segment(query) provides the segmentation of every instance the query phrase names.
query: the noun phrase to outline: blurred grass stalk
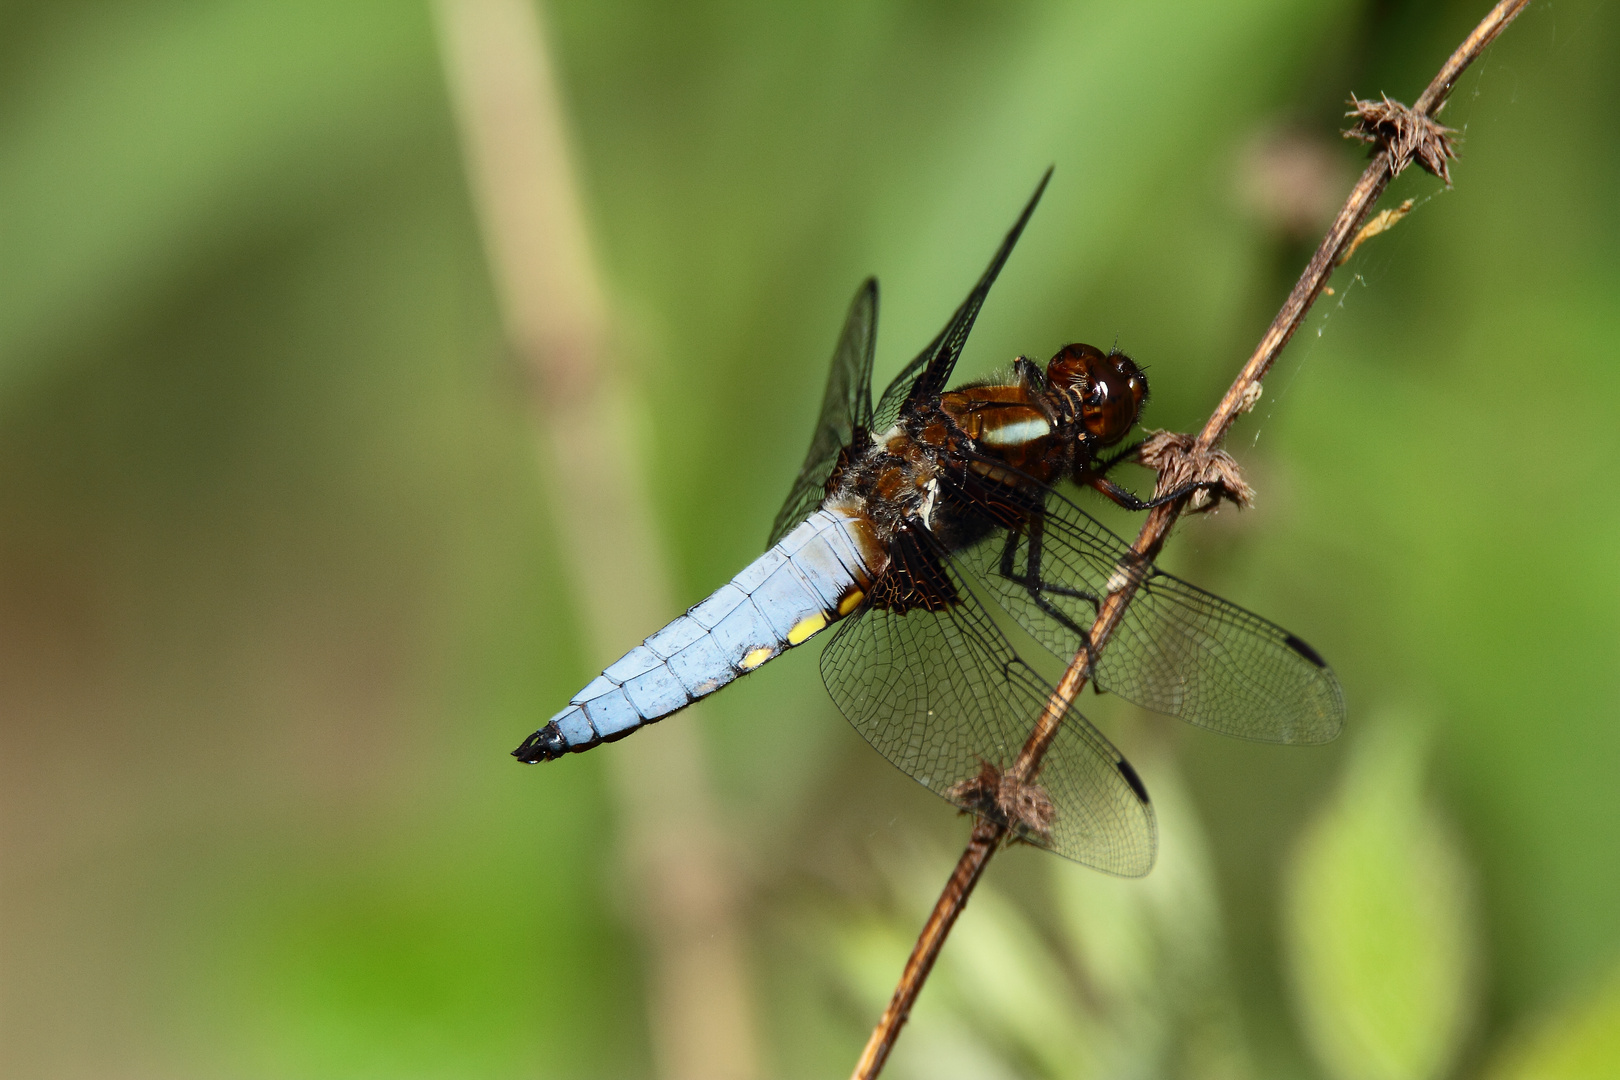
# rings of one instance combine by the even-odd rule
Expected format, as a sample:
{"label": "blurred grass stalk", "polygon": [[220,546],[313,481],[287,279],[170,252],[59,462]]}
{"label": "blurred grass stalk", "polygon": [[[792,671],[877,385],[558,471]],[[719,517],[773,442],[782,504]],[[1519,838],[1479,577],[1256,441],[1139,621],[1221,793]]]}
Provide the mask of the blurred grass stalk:
{"label": "blurred grass stalk", "polygon": [[[553,485],[553,508],[592,657],[609,657],[666,620],[676,610],[628,425],[634,405],[626,382],[610,368],[611,312],[598,275],[570,158],[570,142],[539,15],[531,0],[434,0],[436,20],[469,179],[506,331],[530,378],[531,401],[541,440],[542,475]],[[736,873],[726,854],[696,729],[686,720],[644,732],[604,755],[617,789],[626,857],[650,956],[649,1013],[657,1072],[667,1080],[743,1080],[759,1074],[736,905]],[[563,1016],[573,1006],[560,1000],[551,1004]]]}

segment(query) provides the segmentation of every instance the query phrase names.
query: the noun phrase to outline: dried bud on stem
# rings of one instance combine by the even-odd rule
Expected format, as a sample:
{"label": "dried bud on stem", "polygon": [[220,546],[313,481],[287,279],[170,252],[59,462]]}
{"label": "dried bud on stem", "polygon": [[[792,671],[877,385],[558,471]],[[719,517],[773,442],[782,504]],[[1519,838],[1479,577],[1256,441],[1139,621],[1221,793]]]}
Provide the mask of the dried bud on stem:
{"label": "dried bud on stem", "polygon": [[1138,461],[1158,472],[1155,498],[1194,484],[1214,483],[1218,488],[1197,490],[1189,499],[1186,512],[1206,512],[1215,510],[1223,499],[1243,509],[1252,505],[1254,491],[1245,481],[1235,460],[1223,449],[1200,449],[1195,436],[1158,430],[1150,433],[1138,452]]}
{"label": "dried bud on stem", "polygon": [[1382,94],[1380,101],[1350,98],[1352,109],[1345,115],[1357,120],[1344,134],[1346,138],[1353,138],[1390,153],[1392,174],[1398,174],[1413,162],[1451,186],[1447,161],[1456,156],[1450,137],[1457,132]]}

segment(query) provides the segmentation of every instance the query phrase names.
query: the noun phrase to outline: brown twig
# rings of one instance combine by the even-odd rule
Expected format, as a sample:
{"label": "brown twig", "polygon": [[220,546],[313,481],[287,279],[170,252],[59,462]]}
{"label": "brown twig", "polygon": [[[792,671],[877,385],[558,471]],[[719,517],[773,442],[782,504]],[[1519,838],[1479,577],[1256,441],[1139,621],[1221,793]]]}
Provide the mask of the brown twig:
{"label": "brown twig", "polygon": [[[1449,182],[1445,161],[1454,155],[1448,132],[1434,120],[1461,74],[1521,11],[1529,0],[1501,0],[1454,52],[1411,109],[1385,98],[1377,102],[1352,100],[1357,123],[1348,134],[1375,144],[1375,154],[1269,328],[1187,452],[1202,457],[1214,453],[1237,417],[1254,402],[1260,382],[1300,325],[1331,275],[1336,262],[1389,182],[1414,161]],[[851,1080],[871,1080],[878,1076],[949,932],[1006,832],[1005,827],[980,818],[964,852],[922,930],[890,1002],[853,1071]],[[1019,780],[1033,780],[1067,712],[1087,681],[1087,674],[1133,598],[1144,567],[1159,553],[1187,498],[1152,509],[1132,547],[1134,562],[1115,575],[1122,586],[1107,596],[1090,631],[1090,645],[1083,645],[1061,678],[1010,771]]]}

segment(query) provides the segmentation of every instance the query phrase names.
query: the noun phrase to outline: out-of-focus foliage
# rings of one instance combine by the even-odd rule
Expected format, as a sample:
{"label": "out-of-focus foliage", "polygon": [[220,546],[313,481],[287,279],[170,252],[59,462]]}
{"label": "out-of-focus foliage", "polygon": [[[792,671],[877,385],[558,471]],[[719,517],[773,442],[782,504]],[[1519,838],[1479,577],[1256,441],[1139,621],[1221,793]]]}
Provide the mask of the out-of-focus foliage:
{"label": "out-of-focus foliage", "polygon": [[[1083,1078],[1238,1077],[1253,1075],[1229,992],[1212,870],[1196,818],[1172,766],[1149,757],[1142,768],[1157,797],[1161,831],[1160,858],[1153,874],[1141,882],[1111,878],[1048,858],[1036,863],[1055,923],[1040,926],[992,886],[980,886],[962,917],[914,1014],[918,1051],[903,1041],[894,1058],[895,1074],[921,1077],[980,1076],[990,1059],[1013,1075]],[[932,864],[888,854],[877,861],[886,866],[898,909],[889,918],[870,918],[839,930],[841,969],[866,1010],[881,1009],[910,945],[911,930],[931,907],[938,885]]]}
{"label": "out-of-focus foliage", "polygon": [[1328,1074],[1343,1080],[1431,1080],[1448,1075],[1460,1049],[1474,999],[1475,920],[1464,856],[1423,793],[1424,731],[1408,716],[1385,717],[1373,723],[1355,749],[1340,791],[1303,836],[1287,881],[1286,936],[1300,1014],[1309,1043]]}
{"label": "out-of-focus foliage", "polygon": [[1620,967],[1610,972],[1593,990],[1565,1003],[1508,1046],[1487,1074],[1489,1080],[1598,1080],[1614,1075],[1616,1061],[1620,1061]]}
{"label": "out-of-focus foliage", "polygon": [[[537,445],[494,310],[426,7],[389,0],[13,0],[0,8],[0,1074],[33,1077],[648,1076],[643,970],[601,755],[523,770],[505,752],[612,657],[583,655]],[[1421,805],[1449,821],[1478,893],[1479,1006],[1459,1072],[1610,1065],[1601,979],[1620,955],[1619,506],[1606,495],[1620,466],[1620,148],[1615,131],[1620,10],[1576,0],[1534,6],[1462,83],[1444,118],[1463,133],[1453,192],[1416,173],[1389,194],[1418,207],[1356,255],[1232,437],[1260,505],[1180,526],[1168,565],[1302,634],[1335,664],[1351,707],[1344,745],[1308,750],[1240,744],[1085,699],[1143,767],[1167,823],[1164,864],[1145,882],[1108,882],[1033,851],[998,856],[894,1060],[915,1075],[1340,1075],[1303,1040],[1284,918],[1284,871],[1309,821],[1357,821],[1359,743],[1374,717],[1419,709],[1435,718]],[[546,8],[625,370],[646,403],[640,452],[683,602],[697,600],[755,556],[807,439],[839,317],[864,274],[882,275],[879,377],[894,371],[944,323],[1046,164],[1057,174],[969,344],[964,377],[1077,340],[1119,344],[1148,367],[1151,426],[1195,427],[1250,349],[1306,256],[1311,215],[1348,188],[1362,158],[1336,135],[1349,92],[1412,98],[1487,5],[1299,0],[783,5],[560,0]],[[847,1070],[964,831],[944,806],[875,758],[827,703],[811,655],[791,655],[676,720],[702,731],[748,883],[749,966],[771,1075],[821,1077]]]}

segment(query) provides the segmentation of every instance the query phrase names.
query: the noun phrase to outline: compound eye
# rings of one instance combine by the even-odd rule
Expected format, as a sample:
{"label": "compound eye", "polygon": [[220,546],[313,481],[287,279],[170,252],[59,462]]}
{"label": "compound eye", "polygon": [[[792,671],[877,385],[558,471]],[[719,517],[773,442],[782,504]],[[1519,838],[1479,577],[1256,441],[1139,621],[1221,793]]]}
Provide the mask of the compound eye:
{"label": "compound eye", "polygon": [[1079,418],[1088,435],[1100,445],[1106,446],[1120,441],[1134,425],[1147,398],[1147,383],[1139,368],[1124,353],[1105,354],[1090,345],[1072,344],[1063,348],[1048,365],[1048,379],[1055,389],[1066,392],[1079,404]]}
{"label": "compound eye", "polygon": [[1146,382],[1140,371],[1128,357],[1117,353],[1105,358],[1093,367],[1095,403],[1089,401],[1082,409],[1082,421],[1087,430],[1100,445],[1107,446],[1122,440],[1136,422],[1147,394]]}

